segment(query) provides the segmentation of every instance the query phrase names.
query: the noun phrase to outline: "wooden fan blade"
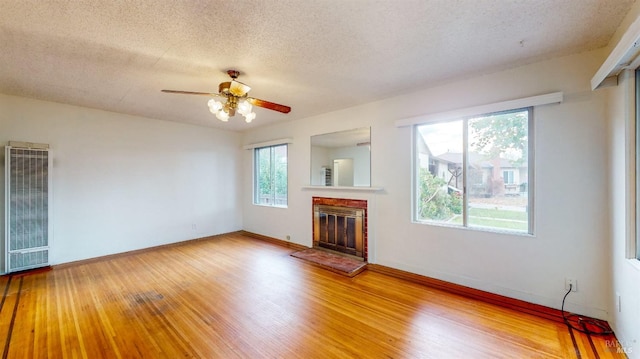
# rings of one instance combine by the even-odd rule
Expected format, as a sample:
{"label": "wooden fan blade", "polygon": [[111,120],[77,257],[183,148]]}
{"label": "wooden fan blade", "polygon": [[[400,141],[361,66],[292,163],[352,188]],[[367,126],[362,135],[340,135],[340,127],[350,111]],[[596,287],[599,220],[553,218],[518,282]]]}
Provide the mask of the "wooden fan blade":
{"label": "wooden fan blade", "polygon": [[292,110],[291,109],[290,107],[258,99],[254,98],[248,98],[245,100],[255,106],[261,107],[272,110],[278,111],[284,113],[288,113]]}
{"label": "wooden fan blade", "polygon": [[181,94],[194,95],[214,96],[221,96],[220,94],[216,93],[196,92],[189,91],[169,90],[163,89],[162,92],[169,93]]}
{"label": "wooden fan blade", "polygon": [[238,81],[234,80],[232,80],[230,85],[229,90],[230,93],[238,97],[242,97],[246,95],[251,89],[249,86]]}

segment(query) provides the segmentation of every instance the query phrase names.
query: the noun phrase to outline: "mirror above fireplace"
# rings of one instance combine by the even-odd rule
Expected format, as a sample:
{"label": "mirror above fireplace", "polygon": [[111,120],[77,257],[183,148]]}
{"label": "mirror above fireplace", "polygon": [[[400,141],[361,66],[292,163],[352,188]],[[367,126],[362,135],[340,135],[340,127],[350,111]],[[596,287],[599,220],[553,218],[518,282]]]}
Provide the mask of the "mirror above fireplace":
{"label": "mirror above fireplace", "polygon": [[369,127],[312,136],[311,141],[311,175],[310,182],[312,186],[357,187],[371,187],[370,150],[371,144]]}

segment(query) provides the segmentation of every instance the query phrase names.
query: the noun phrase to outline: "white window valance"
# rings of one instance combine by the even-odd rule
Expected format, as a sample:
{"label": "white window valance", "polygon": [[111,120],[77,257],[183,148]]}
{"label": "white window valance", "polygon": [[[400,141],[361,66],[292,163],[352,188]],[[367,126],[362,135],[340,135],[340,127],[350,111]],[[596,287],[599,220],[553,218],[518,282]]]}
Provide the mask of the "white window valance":
{"label": "white window valance", "polygon": [[596,73],[591,80],[591,84],[592,90],[609,85],[617,85],[617,77],[619,73],[626,69],[635,69],[640,67],[640,16],[631,24],[620,40]]}
{"label": "white window valance", "polygon": [[395,121],[395,127],[404,127],[431,122],[448,121],[478,115],[504,111],[535,106],[548,105],[546,104],[561,103],[563,100],[563,92],[556,92],[547,94],[511,100],[466,108],[444,112],[422,115]]}
{"label": "white window valance", "polygon": [[285,144],[289,144],[293,143],[293,139],[291,138],[282,138],[284,139],[280,139],[262,142],[244,145],[242,149],[248,150],[262,147],[275,146]]}

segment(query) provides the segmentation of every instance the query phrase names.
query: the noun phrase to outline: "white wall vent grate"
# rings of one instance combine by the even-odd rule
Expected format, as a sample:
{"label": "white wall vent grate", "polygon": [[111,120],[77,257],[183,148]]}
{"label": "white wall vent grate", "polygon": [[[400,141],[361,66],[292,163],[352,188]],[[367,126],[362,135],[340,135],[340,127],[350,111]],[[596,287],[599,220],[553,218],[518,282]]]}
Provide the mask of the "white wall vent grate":
{"label": "white wall vent grate", "polygon": [[6,233],[5,251],[6,249],[5,269],[7,273],[45,266],[49,265],[49,250],[50,228],[49,218],[50,210],[49,205],[50,199],[49,152],[48,148],[35,147],[25,148],[6,146],[5,151],[5,227]]}

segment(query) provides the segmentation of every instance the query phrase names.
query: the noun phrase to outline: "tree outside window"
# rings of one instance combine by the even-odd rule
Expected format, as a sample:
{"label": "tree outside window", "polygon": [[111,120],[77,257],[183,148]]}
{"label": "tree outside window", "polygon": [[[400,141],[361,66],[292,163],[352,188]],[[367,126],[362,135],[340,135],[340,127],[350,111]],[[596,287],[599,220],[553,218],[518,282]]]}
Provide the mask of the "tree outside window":
{"label": "tree outside window", "polygon": [[254,203],[262,205],[287,207],[288,184],[287,169],[287,144],[257,148],[254,150],[255,170],[255,175],[254,182],[255,186],[254,193]]}

